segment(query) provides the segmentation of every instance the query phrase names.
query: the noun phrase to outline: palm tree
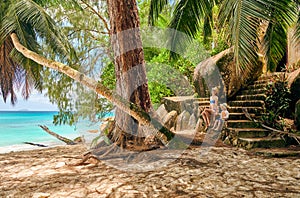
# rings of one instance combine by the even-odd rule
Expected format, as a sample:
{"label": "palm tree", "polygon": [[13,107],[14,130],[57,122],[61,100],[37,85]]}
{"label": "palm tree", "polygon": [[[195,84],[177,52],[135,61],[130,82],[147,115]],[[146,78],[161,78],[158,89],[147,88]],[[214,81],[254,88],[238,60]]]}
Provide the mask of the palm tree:
{"label": "palm tree", "polygon": [[[46,58],[47,54],[43,54],[40,46],[38,40],[44,40],[51,48],[61,60],[67,63],[68,54],[72,54],[70,45],[67,40],[55,25],[55,23],[42,7],[33,0],[21,0],[17,1],[11,0],[5,16],[1,21],[0,38],[0,44],[7,40],[12,41],[11,50],[6,53],[11,55],[11,59],[16,61],[18,67],[27,72],[30,69],[41,69],[41,65],[63,73],[101,95],[117,106],[121,111],[126,113],[134,118],[134,122],[156,128],[161,132],[166,135],[167,139],[171,140],[174,134],[164,127],[154,117],[150,118],[149,114],[153,114],[144,68],[144,64],[143,49],[141,49],[139,31],[136,31],[131,41],[136,43],[129,44],[138,47],[129,52],[121,51],[121,58],[116,54],[115,62],[119,70],[115,69],[119,75],[123,75],[122,71],[126,71],[139,64],[142,65],[138,73],[125,81],[120,82],[123,88],[128,89],[128,93],[122,91],[117,93],[108,89],[100,83],[93,79],[65,64],[52,60]],[[139,24],[136,1],[131,0],[131,6],[127,7],[129,1],[125,0],[112,1],[108,0],[108,6],[111,17],[111,26],[115,28],[116,32],[110,32],[116,34],[126,29],[135,28],[138,30]],[[119,38],[116,39],[112,38],[112,46],[117,50],[117,46],[122,46],[126,47],[127,40]],[[137,88],[135,92],[130,92],[130,86],[136,82],[136,80],[144,83]],[[120,118],[119,127],[122,127],[122,121],[126,122],[128,116],[123,113],[119,113]],[[17,78],[12,78],[12,83],[19,82]],[[12,92],[13,86],[10,86],[10,94]],[[32,75],[38,78],[39,73]],[[123,15],[123,17],[118,17],[118,14]],[[6,67],[11,68],[10,63]],[[115,12],[120,9],[121,13]],[[17,70],[12,71],[16,74]],[[134,134],[137,131],[133,129]],[[118,142],[124,143],[122,140]]]}
{"label": "palm tree", "polygon": [[[220,0],[216,1],[210,0],[179,0],[176,5],[169,27],[187,34],[191,38],[195,38],[200,28],[204,29],[204,36],[210,35],[213,25],[212,9],[215,5],[219,7],[219,12],[218,23],[223,32],[225,32],[225,37],[228,37],[231,44],[234,48],[234,58],[238,73],[249,74],[257,66],[258,60],[258,53],[263,47],[263,52],[262,56],[265,56],[269,69],[274,68],[283,56],[286,48],[286,39],[287,28],[296,22],[298,12],[298,28],[299,24],[299,3],[297,0],[266,0],[262,1],[256,0]],[[170,1],[166,0],[151,0],[149,23],[153,25],[159,14]],[[175,32],[170,38],[171,49],[175,49],[182,46],[186,46],[188,42],[180,37]],[[264,28],[260,24],[266,24]],[[260,35],[261,31],[264,34]]]}
{"label": "palm tree", "polygon": [[25,57],[20,53],[15,50],[10,35],[13,33],[17,34],[23,45],[27,48],[42,54],[43,52],[41,43],[47,43],[53,51],[61,60],[65,60],[70,57],[72,49],[68,42],[67,38],[60,32],[52,18],[44,10],[41,5],[45,5],[46,1],[21,0],[17,1],[13,0],[6,0],[1,3],[0,22],[0,79],[1,94],[5,102],[9,94],[13,105],[17,100],[15,90],[21,88],[22,90],[22,96],[27,100],[33,88],[42,91],[42,66],[31,60]]}

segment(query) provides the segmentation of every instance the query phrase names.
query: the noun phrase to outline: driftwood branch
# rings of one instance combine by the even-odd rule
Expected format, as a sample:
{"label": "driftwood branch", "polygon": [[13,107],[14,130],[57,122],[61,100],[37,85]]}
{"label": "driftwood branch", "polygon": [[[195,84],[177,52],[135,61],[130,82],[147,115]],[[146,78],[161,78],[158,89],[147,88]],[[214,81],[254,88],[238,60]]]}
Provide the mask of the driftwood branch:
{"label": "driftwood branch", "polygon": [[46,145],[40,144],[29,142],[24,142],[22,143],[27,144],[40,147],[49,147]]}
{"label": "driftwood branch", "polygon": [[256,122],[254,123],[259,123],[262,127],[270,131],[272,132],[270,133],[282,135],[287,135],[295,139],[300,146],[300,137],[295,134],[293,134],[289,132],[283,131],[276,129],[273,128],[268,126],[257,120],[251,117],[246,108],[242,108],[243,112],[247,118],[251,121]]}
{"label": "driftwood branch", "polygon": [[47,126],[43,125],[39,125],[39,127],[41,127],[44,131],[53,136],[59,140],[62,141],[68,145],[74,145],[77,144],[73,141],[69,139],[59,135],[56,133],[50,130]]}

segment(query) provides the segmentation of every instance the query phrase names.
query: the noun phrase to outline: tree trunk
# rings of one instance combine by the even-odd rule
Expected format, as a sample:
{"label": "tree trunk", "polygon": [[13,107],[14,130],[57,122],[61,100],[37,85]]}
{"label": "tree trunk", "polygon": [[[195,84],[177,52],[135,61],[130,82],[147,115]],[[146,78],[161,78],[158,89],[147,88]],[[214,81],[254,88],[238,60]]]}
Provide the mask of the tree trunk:
{"label": "tree trunk", "polygon": [[[116,91],[122,98],[135,104],[143,110],[148,113],[150,112],[152,108],[146,75],[144,56],[139,28],[140,24],[136,0],[107,0],[108,10],[110,21],[110,27],[111,31],[110,33],[111,43],[114,54],[115,70],[117,82]],[[138,135],[138,121],[117,107],[115,119],[116,119],[116,130],[115,134],[116,138],[125,141],[129,139],[135,139]]]}
{"label": "tree trunk", "polygon": [[153,112],[147,113],[141,109],[141,108],[130,102],[125,100],[117,94],[114,91],[110,90],[100,83],[78,71],[65,64],[48,59],[28,49],[21,44],[16,34],[14,32],[11,36],[14,45],[17,51],[18,51],[26,57],[34,61],[39,64],[55,70],[65,74],[71,78],[99,94],[104,97],[123,111],[135,118],[141,124],[149,126],[150,128],[158,130],[166,136],[167,140],[171,140],[175,134],[165,127],[161,125],[159,121],[156,116],[150,117],[150,115],[153,115]]}

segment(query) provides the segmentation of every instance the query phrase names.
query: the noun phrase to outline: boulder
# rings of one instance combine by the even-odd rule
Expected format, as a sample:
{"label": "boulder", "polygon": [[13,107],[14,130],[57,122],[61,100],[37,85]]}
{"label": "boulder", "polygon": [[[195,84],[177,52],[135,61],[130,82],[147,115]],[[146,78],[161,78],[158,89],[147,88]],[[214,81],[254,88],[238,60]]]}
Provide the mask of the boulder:
{"label": "boulder", "polygon": [[196,124],[195,130],[196,134],[198,132],[203,132],[205,127],[203,126],[203,122],[202,118],[199,118]]}
{"label": "boulder", "polygon": [[162,98],[162,102],[165,106],[166,111],[170,112],[171,111],[175,110],[176,111],[178,115],[182,113],[185,109],[186,110],[190,112],[193,111],[193,105],[194,101],[195,101],[199,100],[193,96],[177,96],[175,97],[166,97]]}
{"label": "boulder", "polygon": [[197,122],[196,119],[195,115],[193,113],[190,117],[190,119],[189,119],[187,128],[188,130],[195,129],[197,123],[195,122]]}
{"label": "boulder", "polygon": [[244,72],[243,74],[238,75],[237,73],[236,66],[234,61],[233,48],[230,48],[223,51],[218,54],[203,61],[197,65],[194,71],[194,83],[196,91],[199,97],[208,97],[212,88],[217,86],[219,89],[219,100],[225,102],[227,97],[231,97],[235,95],[242,87],[247,85],[250,82],[255,80],[259,77],[263,70],[258,69],[250,75],[248,75]]}
{"label": "boulder", "polygon": [[293,111],[295,108],[296,103],[299,99],[300,101],[300,69],[297,70],[289,74],[288,79],[288,86],[290,87],[291,95],[291,100],[290,107]]}
{"label": "boulder", "polygon": [[161,118],[159,119],[163,119],[168,113],[168,111],[166,109],[164,104],[161,104],[157,110],[156,111],[157,115]]}
{"label": "boulder", "polygon": [[177,118],[175,128],[176,131],[180,131],[187,130],[188,128],[189,121],[190,117],[190,113],[188,111],[184,110]]}
{"label": "boulder", "polygon": [[168,113],[163,119],[163,123],[165,126],[166,127],[169,129],[171,129],[175,124],[176,119],[177,115],[177,112],[176,111],[172,111]]}
{"label": "boulder", "polygon": [[295,111],[295,124],[297,128],[297,130],[300,130],[300,100],[298,100],[296,104]]}

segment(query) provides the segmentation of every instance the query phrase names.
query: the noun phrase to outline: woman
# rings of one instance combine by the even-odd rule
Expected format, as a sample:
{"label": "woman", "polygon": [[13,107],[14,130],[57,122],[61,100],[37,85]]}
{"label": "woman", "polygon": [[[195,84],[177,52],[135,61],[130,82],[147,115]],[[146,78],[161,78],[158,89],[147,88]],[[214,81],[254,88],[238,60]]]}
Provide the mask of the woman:
{"label": "woman", "polygon": [[217,87],[213,87],[215,88],[212,88],[210,99],[210,104],[209,108],[206,108],[201,114],[206,125],[205,131],[210,125],[211,121],[214,122],[215,118],[215,114],[218,113],[218,95],[217,97],[218,92],[218,88]]}

